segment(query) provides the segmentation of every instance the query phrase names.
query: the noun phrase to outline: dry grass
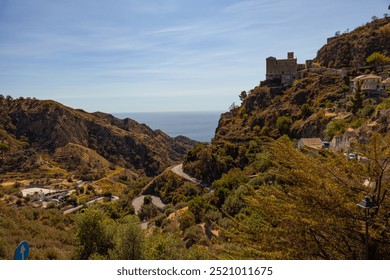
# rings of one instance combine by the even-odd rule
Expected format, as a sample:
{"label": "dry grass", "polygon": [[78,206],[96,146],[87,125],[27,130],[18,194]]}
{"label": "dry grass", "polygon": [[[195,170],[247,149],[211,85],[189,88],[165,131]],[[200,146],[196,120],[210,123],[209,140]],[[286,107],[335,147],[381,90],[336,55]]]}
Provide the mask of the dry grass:
{"label": "dry grass", "polygon": [[390,35],[390,23],[387,23],[387,24],[381,27],[380,27],[378,31],[383,35],[387,36]]}

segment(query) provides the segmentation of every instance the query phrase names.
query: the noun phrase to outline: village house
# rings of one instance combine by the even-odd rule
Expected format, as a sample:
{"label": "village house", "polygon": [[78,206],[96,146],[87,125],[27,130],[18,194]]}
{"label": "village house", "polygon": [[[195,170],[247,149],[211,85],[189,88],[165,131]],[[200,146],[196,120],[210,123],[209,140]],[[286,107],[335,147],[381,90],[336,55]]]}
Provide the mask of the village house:
{"label": "village house", "polygon": [[351,142],[357,141],[356,140],[356,134],[354,129],[353,128],[349,128],[341,135],[335,135],[333,138],[330,143],[330,149],[337,152],[346,152],[350,150],[351,146]]}
{"label": "village house", "polygon": [[58,200],[63,198],[67,196],[69,192],[66,190],[57,190],[45,188],[40,185],[30,185],[30,187],[28,187],[22,190],[21,191],[23,197],[30,197],[31,201],[49,201]]}
{"label": "village house", "polygon": [[376,75],[370,74],[364,74],[366,75],[362,75],[358,76],[351,80],[351,86],[353,90],[353,92],[359,91],[366,92],[372,91],[376,91],[381,89],[381,85],[382,77]]}

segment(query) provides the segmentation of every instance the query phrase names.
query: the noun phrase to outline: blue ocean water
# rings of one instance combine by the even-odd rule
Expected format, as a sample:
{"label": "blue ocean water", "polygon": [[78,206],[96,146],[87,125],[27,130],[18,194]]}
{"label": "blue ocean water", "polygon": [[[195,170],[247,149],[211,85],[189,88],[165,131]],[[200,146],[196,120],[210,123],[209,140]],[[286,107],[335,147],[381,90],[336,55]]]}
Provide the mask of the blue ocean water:
{"label": "blue ocean water", "polygon": [[140,123],[146,124],[154,130],[159,129],[173,137],[180,135],[186,136],[194,140],[205,142],[209,142],[214,135],[221,113],[222,112],[145,112],[135,113],[113,113],[113,115],[121,119],[130,118]]}

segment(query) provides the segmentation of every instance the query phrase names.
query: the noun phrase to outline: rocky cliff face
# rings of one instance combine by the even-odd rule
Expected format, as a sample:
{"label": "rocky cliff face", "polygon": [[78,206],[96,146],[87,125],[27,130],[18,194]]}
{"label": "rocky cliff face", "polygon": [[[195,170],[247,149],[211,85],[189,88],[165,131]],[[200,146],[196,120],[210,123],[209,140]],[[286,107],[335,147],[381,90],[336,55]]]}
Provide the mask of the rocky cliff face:
{"label": "rocky cliff face", "polygon": [[221,116],[214,140],[215,142],[222,141],[244,142],[249,140],[256,136],[268,136],[276,138],[286,134],[292,138],[311,137],[324,137],[324,131],[328,122],[338,113],[346,111],[345,102],[339,104],[337,101],[346,99],[349,88],[341,77],[335,74],[317,74],[313,73],[302,79],[295,81],[293,86],[285,90],[263,86],[254,88],[240,106]]}
{"label": "rocky cliff face", "polygon": [[367,65],[366,58],[374,52],[380,52],[388,56],[390,55],[390,17],[378,19],[359,27],[352,31],[341,35],[335,38],[325,45],[318,51],[316,59],[323,66],[332,68],[351,67],[361,67]]}
{"label": "rocky cliff face", "polygon": [[112,163],[127,167],[145,171],[149,175],[154,175],[175,162],[180,160],[189,147],[196,142],[190,140],[185,144],[170,137],[161,131],[154,131],[146,125],[138,123],[130,119],[121,120],[110,115],[102,113],[96,113],[92,114],[70,108],[53,101],[42,101],[31,99],[2,99],[0,110],[0,130],[2,130],[3,138],[12,136],[16,141],[23,141],[35,149],[44,150],[53,155],[59,147],[64,147],[70,143],[82,146],[92,150]]}

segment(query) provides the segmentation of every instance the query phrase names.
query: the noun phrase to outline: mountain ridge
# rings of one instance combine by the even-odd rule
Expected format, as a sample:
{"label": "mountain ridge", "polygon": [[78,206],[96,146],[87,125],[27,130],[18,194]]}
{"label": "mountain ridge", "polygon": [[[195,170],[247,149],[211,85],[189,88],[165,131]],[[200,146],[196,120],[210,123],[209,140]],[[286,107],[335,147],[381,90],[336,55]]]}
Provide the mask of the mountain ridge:
{"label": "mountain ridge", "polygon": [[70,143],[82,146],[95,151],[101,156],[112,163],[137,170],[144,170],[146,174],[151,175],[157,174],[171,164],[180,161],[185,151],[196,142],[189,139],[177,138],[177,140],[158,130],[154,131],[145,124],[140,124],[128,118],[122,120],[103,112],[88,113],[79,109],[73,109],[51,100],[20,99],[1,98],[0,114],[3,118],[0,122],[0,128],[3,132],[3,139],[14,139],[10,146],[10,150],[18,149],[16,143],[21,140],[31,147],[53,154],[57,148],[63,147]]}

